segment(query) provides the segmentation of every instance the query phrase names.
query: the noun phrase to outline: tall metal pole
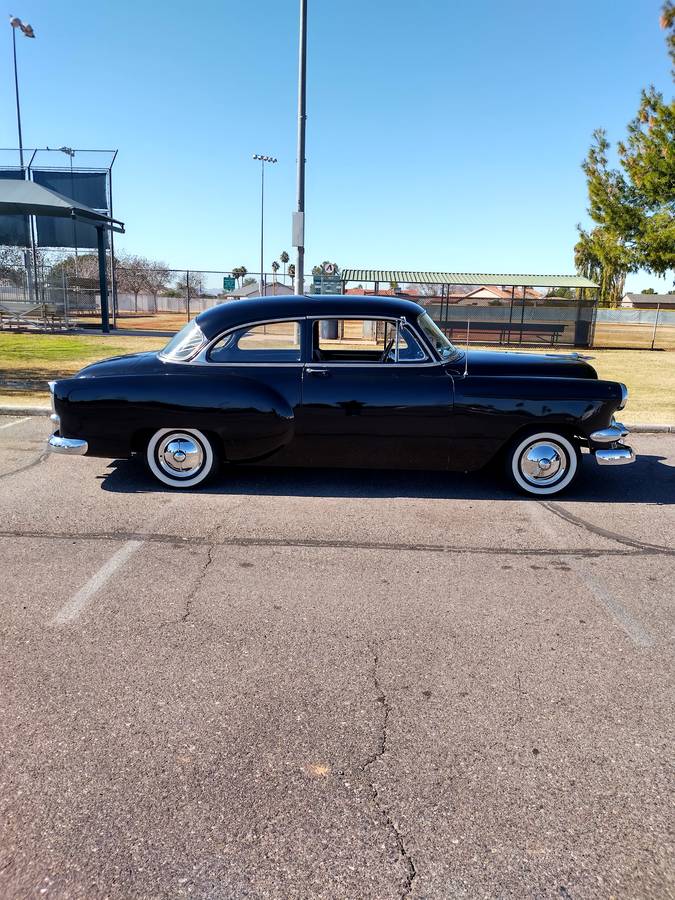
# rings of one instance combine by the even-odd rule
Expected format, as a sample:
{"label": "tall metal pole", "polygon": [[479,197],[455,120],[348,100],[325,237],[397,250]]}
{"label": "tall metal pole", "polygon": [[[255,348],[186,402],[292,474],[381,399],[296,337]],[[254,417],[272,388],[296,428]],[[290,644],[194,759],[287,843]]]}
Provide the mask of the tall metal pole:
{"label": "tall metal pole", "polygon": [[264,172],[265,160],[261,158],[261,219],[260,242],[260,295],[262,298],[265,294],[264,285],[264,199]]}
{"label": "tall metal pole", "polygon": [[307,0],[300,0],[299,45],[298,98],[297,166],[297,224],[294,228],[294,241],[297,250],[295,280],[295,293],[301,296],[304,292],[304,255],[305,171],[306,106],[306,71],[307,19]]}
{"label": "tall metal pole", "polygon": [[13,45],[13,54],[16,102],[18,133],[20,161],[21,168],[23,169],[24,165],[23,146],[19,96],[18,75],[16,49],[16,28],[12,27]]}

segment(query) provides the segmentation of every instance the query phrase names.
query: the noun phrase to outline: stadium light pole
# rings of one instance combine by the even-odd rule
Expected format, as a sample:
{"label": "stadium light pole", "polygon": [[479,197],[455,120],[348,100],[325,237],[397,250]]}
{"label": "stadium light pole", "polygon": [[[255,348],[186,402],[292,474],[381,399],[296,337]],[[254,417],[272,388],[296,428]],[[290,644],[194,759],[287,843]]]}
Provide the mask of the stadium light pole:
{"label": "stadium light pole", "polygon": [[300,0],[299,31],[298,103],[297,162],[297,200],[296,211],[293,217],[293,244],[296,248],[295,294],[300,295],[304,294],[304,249],[305,239],[304,235],[305,199],[305,147],[306,125],[306,71],[307,19],[307,0]]}
{"label": "stadium light pole", "polygon": [[[16,32],[19,28],[27,38],[35,38],[35,34],[31,25],[23,22],[18,17],[10,16],[10,25],[12,29],[14,76],[18,134],[20,165],[23,176],[24,164],[24,158],[20,106],[20,102],[16,48]],[[24,262],[28,284],[29,298],[34,294],[36,301],[38,296],[37,279],[37,259],[33,236],[32,218],[30,221],[30,250],[24,250]],[[32,254],[34,272],[31,273],[30,259]]]}
{"label": "stadium light pole", "polygon": [[252,159],[261,161],[261,215],[260,238],[260,297],[264,296],[264,201],[264,168],[266,162],[273,164],[277,163],[277,158],[260,154],[254,154]]}
{"label": "stadium light pole", "polygon": [[25,36],[29,38],[35,38],[35,34],[31,25],[24,23],[18,17],[10,16],[10,25],[12,28],[14,76],[17,119],[19,147],[20,163],[22,170],[24,165],[23,146],[21,121],[20,104],[16,47],[16,30],[20,29]]}

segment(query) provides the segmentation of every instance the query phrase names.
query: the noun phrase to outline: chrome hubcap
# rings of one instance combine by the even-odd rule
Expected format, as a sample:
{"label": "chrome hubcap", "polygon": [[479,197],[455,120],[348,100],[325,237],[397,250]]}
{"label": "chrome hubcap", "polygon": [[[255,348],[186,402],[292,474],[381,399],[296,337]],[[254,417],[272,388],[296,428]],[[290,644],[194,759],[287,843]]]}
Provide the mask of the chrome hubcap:
{"label": "chrome hubcap", "polygon": [[532,484],[543,485],[559,480],[565,475],[568,467],[565,454],[559,446],[549,441],[537,441],[525,449],[521,457],[520,468],[523,478]]}
{"label": "chrome hubcap", "polygon": [[157,459],[160,466],[165,472],[173,477],[185,478],[194,476],[204,464],[204,452],[201,444],[190,435],[173,433],[162,440],[157,449]]}

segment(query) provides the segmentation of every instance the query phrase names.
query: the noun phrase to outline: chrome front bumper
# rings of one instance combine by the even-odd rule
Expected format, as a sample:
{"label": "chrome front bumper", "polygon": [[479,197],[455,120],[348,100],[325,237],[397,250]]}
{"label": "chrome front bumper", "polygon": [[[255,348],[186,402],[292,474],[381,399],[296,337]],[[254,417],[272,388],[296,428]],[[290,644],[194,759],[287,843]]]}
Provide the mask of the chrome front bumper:
{"label": "chrome front bumper", "polygon": [[594,454],[598,465],[623,465],[635,462],[635,455],[633,450],[628,445],[609,449],[597,449]]}
{"label": "chrome front bumper", "polygon": [[84,440],[71,438],[62,437],[58,433],[54,433],[48,440],[48,448],[52,451],[60,454],[75,455],[83,455],[87,453],[88,447],[88,442]]}
{"label": "chrome front bumper", "polygon": [[593,432],[590,436],[590,441],[597,444],[614,445],[591,449],[599,465],[623,465],[635,462],[635,455],[633,449],[623,444],[623,438],[629,434],[628,429],[621,423],[613,421],[607,428]]}

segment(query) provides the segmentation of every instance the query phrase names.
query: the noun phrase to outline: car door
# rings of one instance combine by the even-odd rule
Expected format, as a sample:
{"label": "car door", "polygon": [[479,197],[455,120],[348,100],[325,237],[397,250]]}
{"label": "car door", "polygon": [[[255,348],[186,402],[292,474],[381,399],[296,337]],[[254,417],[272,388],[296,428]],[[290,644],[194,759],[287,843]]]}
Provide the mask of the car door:
{"label": "car door", "polygon": [[206,354],[205,364],[200,370],[208,376],[210,393],[217,396],[221,412],[219,427],[214,428],[221,437],[227,458],[232,461],[283,461],[294,446],[297,412],[300,406],[303,357],[301,341],[305,320],[296,318],[257,322],[230,330],[214,343]]}
{"label": "car door", "polygon": [[301,406],[297,418],[296,434],[308,461],[315,465],[336,465],[366,467],[448,468],[451,419],[453,400],[453,381],[443,366],[432,358],[422,342],[408,324],[389,319],[324,317],[307,319],[305,344],[311,350],[303,369]]}

